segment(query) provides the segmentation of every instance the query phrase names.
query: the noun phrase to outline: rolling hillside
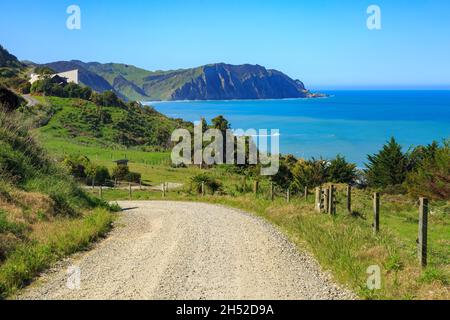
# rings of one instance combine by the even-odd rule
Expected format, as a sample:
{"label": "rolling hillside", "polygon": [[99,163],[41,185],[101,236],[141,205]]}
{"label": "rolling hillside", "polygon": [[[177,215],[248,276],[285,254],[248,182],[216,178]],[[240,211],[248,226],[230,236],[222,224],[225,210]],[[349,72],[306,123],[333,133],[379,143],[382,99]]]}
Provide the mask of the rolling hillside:
{"label": "rolling hillside", "polygon": [[189,127],[193,124],[177,119],[171,119],[161,114],[150,107],[143,107],[138,104],[125,104],[121,106],[99,106],[89,101],[78,99],[51,97],[41,98],[43,106],[38,106],[31,110],[32,116],[40,122],[38,131],[46,141],[59,141],[68,140],[76,144],[114,148],[119,148],[137,146],[147,146],[157,150],[166,150],[171,144],[170,138],[173,130],[180,127]]}
{"label": "rolling hillside", "polygon": [[78,68],[80,75],[80,81],[95,90],[101,92],[112,89],[120,97],[129,100],[203,100],[258,99],[302,98],[312,96],[301,81],[292,79],[278,70],[270,70],[258,65],[232,65],[221,63],[202,66],[197,68],[168,71],[149,71],[129,65],[112,63],[104,64],[94,62],[88,63],[75,60],[71,61],[62,61],[45,64],[57,72],[62,72]]}

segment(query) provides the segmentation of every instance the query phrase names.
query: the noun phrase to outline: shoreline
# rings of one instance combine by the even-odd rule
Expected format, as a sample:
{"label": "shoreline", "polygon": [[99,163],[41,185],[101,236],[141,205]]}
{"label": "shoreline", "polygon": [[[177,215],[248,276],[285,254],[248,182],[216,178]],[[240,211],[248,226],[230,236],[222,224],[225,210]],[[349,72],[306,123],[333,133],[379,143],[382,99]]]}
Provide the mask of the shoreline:
{"label": "shoreline", "polygon": [[334,95],[329,94],[325,94],[322,96],[311,97],[297,98],[285,98],[255,99],[236,99],[216,100],[212,99],[204,100],[171,100],[143,101],[139,101],[140,103],[144,105],[149,106],[152,104],[173,103],[182,103],[205,102],[239,102],[254,101],[252,102],[259,101],[287,101],[304,100],[321,99],[325,99],[336,96]]}

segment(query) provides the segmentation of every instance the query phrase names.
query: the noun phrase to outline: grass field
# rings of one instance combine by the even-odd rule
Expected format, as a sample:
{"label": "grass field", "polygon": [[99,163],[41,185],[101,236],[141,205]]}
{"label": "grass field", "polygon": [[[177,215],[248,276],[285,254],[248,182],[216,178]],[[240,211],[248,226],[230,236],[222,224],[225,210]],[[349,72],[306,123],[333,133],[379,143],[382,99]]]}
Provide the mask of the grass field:
{"label": "grass field", "polygon": [[115,216],[105,209],[97,209],[93,211],[75,219],[59,218],[48,221],[41,221],[32,225],[27,233],[29,240],[18,246],[14,250],[0,266],[0,299],[5,298],[14,294],[21,288],[32,280],[37,275],[48,268],[60,259],[65,257],[78,251],[87,250],[95,240],[105,235],[111,228]]}

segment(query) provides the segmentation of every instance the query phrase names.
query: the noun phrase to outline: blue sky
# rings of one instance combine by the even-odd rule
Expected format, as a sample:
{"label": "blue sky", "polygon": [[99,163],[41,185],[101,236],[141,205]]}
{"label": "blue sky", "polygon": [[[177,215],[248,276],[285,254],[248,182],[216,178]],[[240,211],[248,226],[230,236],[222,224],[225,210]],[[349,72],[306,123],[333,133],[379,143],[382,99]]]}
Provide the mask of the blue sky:
{"label": "blue sky", "polygon": [[[450,1],[446,0],[283,0],[175,0],[165,1],[71,0],[11,1],[1,0],[0,43],[20,58],[41,63],[59,60],[79,59],[84,61],[119,62],[131,64],[151,70],[185,68],[216,62],[259,64],[280,70],[292,77],[302,79],[308,88],[317,89],[362,88],[420,88],[425,89],[450,88]],[[382,14],[382,30],[367,30],[367,7],[372,4],[380,6]],[[82,30],[71,30],[66,29],[67,7],[73,4],[80,6]]]}

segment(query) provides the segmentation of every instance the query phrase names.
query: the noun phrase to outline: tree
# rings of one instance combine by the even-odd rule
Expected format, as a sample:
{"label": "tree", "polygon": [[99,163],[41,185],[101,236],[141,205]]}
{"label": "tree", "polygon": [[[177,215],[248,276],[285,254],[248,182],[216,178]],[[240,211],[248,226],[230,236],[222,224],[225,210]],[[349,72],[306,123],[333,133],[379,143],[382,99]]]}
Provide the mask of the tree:
{"label": "tree", "polygon": [[353,183],[357,176],[356,168],[356,164],[348,163],[343,156],[337,154],[337,157],[331,161],[327,169],[327,174],[329,182],[342,183],[346,183],[348,184]]}
{"label": "tree", "polygon": [[450,198],[450,140],[446,140],[441,148],[435,143],[424,148],[425,150],[425,155],[412,172],[408,173],[405,184],[408,191],[414,197],[424,196],[432,199],[449,200]]}
{"label": "tree", "polygon": [[126,107],[125,103],[122,102],[113,91],[106,91],[100,94],[94,92],[91,96],[91,101],[98,105],[108,107]]}
{"label": "tree", "polygon": [[223,163],[226,163],[226,132],[229,128],[230,130],[230,125],[228,121],[221,115],[218,116],[212,119],[212,127],[221,131],[223,139],[222,159]]}
{"label": "tree", "polygon": [[130,168],[126,165],[117,165],[113,170],[112,177],[118,180],[126,180],[127,177],[130,172],[129,169]]}
{"label": "tree", "polygon": [[289,187],[292,183],[293,179],[292,170],[297,162],[298,161],[293,155],[289,154],[288,155],[280,157],[279,168],[278,172],[275,175],[271,176],[271,180],[280,187],[285,188]]}
{"label": "tree", "polygon": [[95,184],[99,184],[103,185],[106,181],[110,179],[110,175],[108,169],[104,166],[97,165],[93,164],[90,164],[86,169],[87,178],[87,182],[88,184],[92,183],[92,180],[94,180]]}
{"label": "tree", "polygon": [[365,164],[366,168],[365,172],[368,185],[372,187],[383,188],[401,185],[405,180],[407,172],[407,168],[408,160],[406,155],[402,151],[401,147],[393,137],[382,148],[380,152],[374,155],[368,155],[368,164]]}
{"label": "tree", "polygon": [[38,66],[40,67],[36,67],[34,70],[35,73],[41,75],[51,75],[57,73],[54,70],[46,66]]}
{"label": "tree", "polygon": [[86,170],[91,164],[89,159],[85,156],[76,157],[74,156],[67,156],[63,161],[63,163],[67,168],[72,176],[76,178],[85,178],[86,176]]}
{"label": "tree", "polygon": [[305,187],[312,188],[320,185],[326,182],[327,176],[327,161],[321,159],[317,160],[314,159],[307,161],[303,159],[299,159],[292,170],[293,180],[294,180],[293,184],[297,189],[301,190]]}

